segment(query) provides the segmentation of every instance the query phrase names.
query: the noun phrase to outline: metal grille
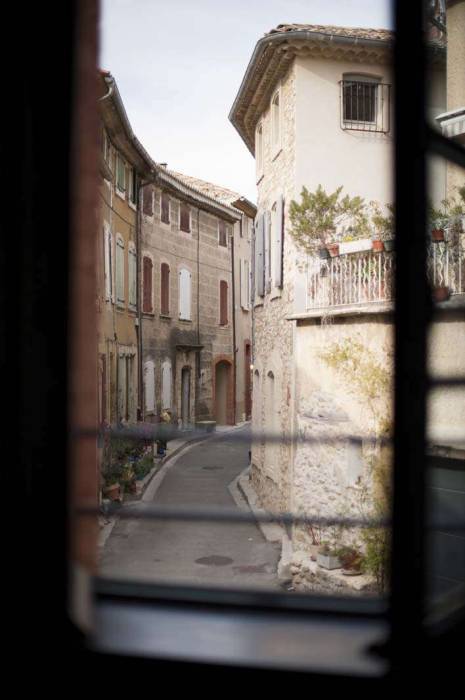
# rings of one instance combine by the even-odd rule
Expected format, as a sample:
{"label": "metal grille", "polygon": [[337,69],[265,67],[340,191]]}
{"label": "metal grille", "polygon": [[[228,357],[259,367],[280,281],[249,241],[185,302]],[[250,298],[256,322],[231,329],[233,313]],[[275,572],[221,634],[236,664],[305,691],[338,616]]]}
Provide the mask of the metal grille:
{"label": "metal grille", "polygon": [[386,133],[390,131],[390,94],[391,86],[385,83],[353,80],[341,80],[340,84],[341,88],[340,94],[341,100],[341,128],[345,130],[351,130]]}

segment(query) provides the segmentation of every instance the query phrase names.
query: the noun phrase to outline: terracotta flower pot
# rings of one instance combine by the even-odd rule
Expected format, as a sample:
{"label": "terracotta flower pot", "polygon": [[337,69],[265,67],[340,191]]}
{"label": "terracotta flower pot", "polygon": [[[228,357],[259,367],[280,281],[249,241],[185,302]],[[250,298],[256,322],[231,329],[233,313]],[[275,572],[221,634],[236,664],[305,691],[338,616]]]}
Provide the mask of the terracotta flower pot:
{"label": "terracotta flower pot", "polygon": [[439,302],[447,301],[449,299],[450,295],[450,291],[448,287],[437,287],[433,289],[433,297],[434,301]]}
{"label": "terracotta flower pot", "polygon": [[372,247],[373,251],[378,252],[382,252],[384,249],[384,244],[382,240],[373,240],[372,243]]}
{"label": "terracotta flower pot", "polygon": [[113,501],[121,500],[121,490],[119,482],[114,484],[110,484],[112,485],[105,487],[104,492],[106,496],[108,496],[109,499]]}
{"label": "terracotta flower pot", "polygon": [[437,242],[444,241],[444,230],[442,229],[432,229],[431,234],[432,240]]}

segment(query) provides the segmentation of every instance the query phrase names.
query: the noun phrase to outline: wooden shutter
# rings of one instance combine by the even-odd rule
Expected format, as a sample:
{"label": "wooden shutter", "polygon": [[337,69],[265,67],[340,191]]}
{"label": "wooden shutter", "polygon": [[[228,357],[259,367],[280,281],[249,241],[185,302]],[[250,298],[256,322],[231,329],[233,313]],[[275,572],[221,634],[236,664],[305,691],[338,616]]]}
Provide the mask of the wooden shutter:
{"label": "wooden shutter", "polygon": [[128,262],[129,270],[128,268],[129,284],[129,305],[136,308],[137,302],[137,288],[136,284],[137,280],[137,274],[136,251],[134,247],[130,247],[128,253],[129,253]]}
{"label": "wooden shutter", "polygon": [[152,260],[148,257],[144,255],[143,262],[143,311],[150,314],[153,310],[152,303],[152,273],[153,265]]}
{"label": "wooden shutter", "polygon": [[225,222],[223,220],[219,220],[218,225],[219,246],[220,245],[226,247],[227,247],[227,243],[226,226]]}
{"label": "wooden shutter", "polygon": [[161,195],[161,221],[164,223],[170,223],[169,210],[169,197],[164,191]]}
{"label": "wooden shutter", "polygon": [[124,302],[125,298],[124,281],[124,242],[119,238],[117,239],[116,254],[116,287],[117,301],[120,301]]}
{"label": "wooden shutter", "polygon": [[164,315],[169,315],[170,311],[169,297],[170,285],[170,269],[168,263],[161,263],[161,313]]}
{"label": "wooden shutter", "polygon": [[276,207],[276,228],[275,237],[276,235],[274,252],[275,256],[274,265],[274,286],[282,288],[283,284],[283,257],[284,235],[284,200],[281,194],[278,200]]}
{"label": "wooden shutter", "polygon": [[255,275],[256,295],[263,297],[264,295],[264,279],[265,281],[264,272],[264,214],[259,215],[255,231]]}
{"label": "wooden shutter", "polygon": [[153,216],[153,190],[152,186],[146,186],[143,190],[143,213],[148,216]]}
{"label": "wooden shutter", "polygon": [[228,322],[228,283],[222,279],[220,282],[220,325],[226,326]]}
{"label": "wooden shutter", "polygon": [[186,269],[181,269],[179,273],[179,318],[186,320],[191,320],[191,273]]}
{"label": "wooden shutter", "polygon": [[190,210],[189,206],[184,203],[180,203],[180,229],[185,232],[190,232]]}
{"label": "wooden shutter", "polygon": [[162,365],[162,409],[171,409],[171,391],[172,393],[171,384],[172,380],[171,367],[171,362],[167,360]]}
{"label": "wooden shutter", "polygon": [[240,297],[241,307],[246,310],[249,308],[249,261],[241,258],[240,265]]}
{"label": "wooden shutter", "polygon": [[111,300],[112,296],[112,282],[111,259],[111,234],[108,225],[105,221],[104,226],[104,263],[105,285],[105,295],[107,300]]}
{"label": "wooden shutter", "polygon": [[153,361],[150,360],[145,363],[144,368],[144,382],[145,404],[145,410],[148,412],[154,411],[155,407],[155,384],[154,365]]}

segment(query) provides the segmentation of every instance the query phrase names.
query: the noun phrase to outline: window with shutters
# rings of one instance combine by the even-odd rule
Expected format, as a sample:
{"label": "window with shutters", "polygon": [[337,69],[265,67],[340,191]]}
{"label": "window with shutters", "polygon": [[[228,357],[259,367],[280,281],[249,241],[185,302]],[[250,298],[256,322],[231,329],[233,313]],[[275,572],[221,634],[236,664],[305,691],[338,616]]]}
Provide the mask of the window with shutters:
{"label": "window with shutters", "polygon": [[103,232],[104,240],[104,265],[105,287],[105,297],[107,301],[114,300],[113,293],[113,279],[112,260],[113,256],[112,254],[113,238],[108,223],[104,222]]}
{"label": "window with shutters", "polygon": [[128,248],[128,276],[129,298],[129,305],[132,309],[136,309],[137,305],[137,260],[135,244],[132,242],[130,242]]}
{"label": "window with shutters", "polygon": [[182,320],[191,320],[191,272],[185,268],[179,270],[179,318]]}
{"label": "window with shutters", "polygon": [[153,311],[152,281],[153,275],[153,264],[152,260],[148,255],[144,255],[143,260],[143,309],[142,309],[144,313],[152,313]]}
{"label": "window with shutters", "polygon": [[191,229],[191,215],[189,206],[181,201],[179,209],[179,226],[180,230],[185,232],[190,233]]}
{"label": "window with shutters", "polygon": [[154,362],[151,360],[149,360],[144,363],[144,383],[145,411],[149,413],[155,411],[155,377]]}
{"label": "window with shutters", "polygon": [[224,247],[228,247],[227,232],[227,227],[225,221],[221,220],[218,220],[218,243],[219,245]]}
{"label": "window with shutters", "polygon": [[102,148],[103,153],[103,157],[107,164],[110,165],[111,151],[110,141],[108,137],[107,133],[105,129],[103,129]]}
{"label": "window with shutters", "polygon": [[383,83],[379,77],[366,75],[352,74],[344,74],[343,79],[340,83],[341,93],[341,127],[345,130],[356,130],[387,133],[390,129],[390,97],[391,85]]}
{"label": "window with shutters", "polygon": [[122,236],[118,234],[116,242],[116,300],[118,304],[124,304],[125,300],[125,277],[124,273],[125,259],[125,245]]}
{"label": "window with shutters", "polygon": [[135,207],[137,203],[137,173],[135,168],[131,167],[129,169],[129,188],[128,193],[129,203]]}
{"label": "window with shutters", "polygon": [[161,222],[166,224],[170,224],[170,198],[168,194],[162,191],[161,198]]}
{"label": "window with shutters", "polygon": [[172,375],[171,360],[165,360],[162,364],[162,403],[161,408],[170,410],[172,406]]}
{"label": "window with shutters", "polygon": [[145,186],[142,191],[143,191],[143,211],[144,215],[149,216],[153,216],[153,204],[154,194],[152,186]]}
{"label": "window with shutters", "polygon": [[126,188],[126,175],[125,164],[124,160],[119,153],[116,153],[116,190],[117,194],[124,196]]}
{"label": "window with shutters", "polygon": [[255,271],[255,299],[256,303],[261,303],[260,297],[263,297],[265,292],[265,263],[264,259],[265,251],[265,215],[262,211],[257,217],[255,229],[254,249]]}
{"label": "window with shutters", "polygon": [[161,315],[170,316],[170,266],[166,263],[161,263]]}
{"label": "window with shutters", "polygon": [[226,326],[228,323],[228,283],[224,280],[220,280],[220,303],[219,324],[222,326]]}

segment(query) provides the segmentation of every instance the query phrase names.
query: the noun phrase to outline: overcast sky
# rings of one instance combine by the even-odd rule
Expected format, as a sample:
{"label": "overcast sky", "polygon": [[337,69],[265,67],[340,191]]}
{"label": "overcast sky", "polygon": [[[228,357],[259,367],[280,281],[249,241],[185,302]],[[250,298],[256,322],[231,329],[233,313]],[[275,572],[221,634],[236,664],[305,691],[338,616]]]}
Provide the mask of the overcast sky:
{"label": "overcast sky", "polygon": [[133,130],[156,162],[168,162],[169,168],[228,187],[256,202],[254,159],[227,118],[257,40],[279,23],[302,23],[383,28],[391,28],[390,2],[383,0],[101,0],[101,67],[110,71],[116,79]]}

